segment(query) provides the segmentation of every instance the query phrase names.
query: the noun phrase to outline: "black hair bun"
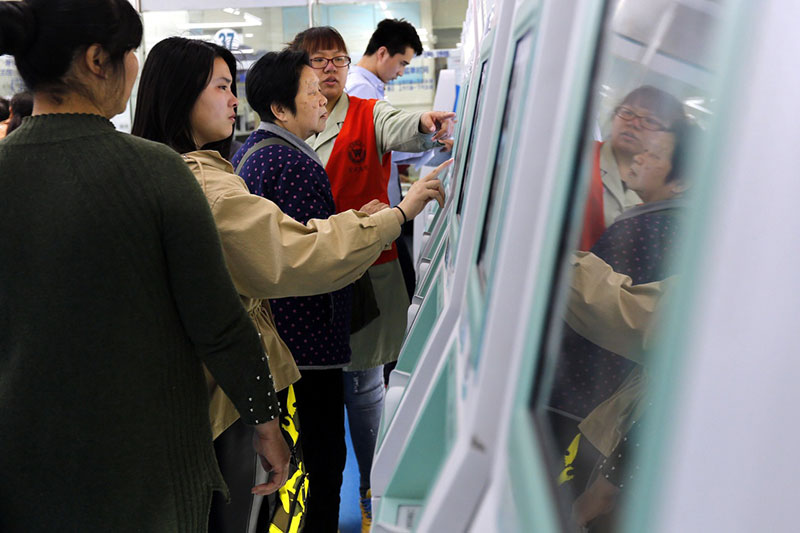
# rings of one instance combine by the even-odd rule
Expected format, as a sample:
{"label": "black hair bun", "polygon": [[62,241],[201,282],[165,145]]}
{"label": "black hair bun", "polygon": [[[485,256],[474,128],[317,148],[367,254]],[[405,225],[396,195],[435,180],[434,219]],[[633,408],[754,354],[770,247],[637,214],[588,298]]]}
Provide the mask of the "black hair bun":
{"label": "black hair bun", "polygon": [[30,49],[34,42],[36,30],[35,19],[33,8],[25,1],[1,1],[0,6],[0,54],[22,55]]}

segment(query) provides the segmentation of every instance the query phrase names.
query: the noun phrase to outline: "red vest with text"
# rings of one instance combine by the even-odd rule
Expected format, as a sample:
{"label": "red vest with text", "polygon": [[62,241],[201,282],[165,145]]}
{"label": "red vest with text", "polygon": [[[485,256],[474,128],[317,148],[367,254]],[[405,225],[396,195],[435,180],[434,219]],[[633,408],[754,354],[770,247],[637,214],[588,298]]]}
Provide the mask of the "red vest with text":
{"label": "red vest with text", "polygon": [[[335,141],[332,152],[325,168],[330,180],[332,193],[337,213],[352,209],[357,210],[371,200],[376,199],[389,204],[387,188],[391,169],[391,153],[387,153],[379,160],[375,132],[373,110],[377,99],[366,100],[342,94],[342,98],[349,98],[349,107],[342,128]],[[397,258],[397,249],[393,242],[391,250],[383,251],[373,265],[382,264]]]}
{"label": "red vest with text", "polygon": [[595,150],[590,187],[584,214],[583,227],[579,245],[579,250],[584,251],[589,251],[606,229],[604,215],[604,188],[602,180],[602,173],[600,167],[600,156],[603,143],[598,141],[595,145]]}

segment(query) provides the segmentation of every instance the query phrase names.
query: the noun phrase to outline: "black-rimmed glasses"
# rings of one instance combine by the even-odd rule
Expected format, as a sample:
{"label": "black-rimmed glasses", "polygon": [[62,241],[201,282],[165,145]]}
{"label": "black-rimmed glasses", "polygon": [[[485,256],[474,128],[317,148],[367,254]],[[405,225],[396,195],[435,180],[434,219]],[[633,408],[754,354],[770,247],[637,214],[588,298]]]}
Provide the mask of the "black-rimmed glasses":
{"label": "black-rimmed glasses", "polygon": [[333,63],[335,67],[339,68],[348,67],[351,63],[351,58],[348,56],[337,56],[332,58],[318,57],[310,59],[310,66],[315,69],[325,69],[329,63]]}
{"label": "black-rimmed glasses", "polygon": [[652,131],[666,131],[670,128],[657,119],[651,116],[637,114],[631,109],[625,106],[620,106],[615,109],[615,115],[626,121],[631,121],[638,118],[642,128]]}

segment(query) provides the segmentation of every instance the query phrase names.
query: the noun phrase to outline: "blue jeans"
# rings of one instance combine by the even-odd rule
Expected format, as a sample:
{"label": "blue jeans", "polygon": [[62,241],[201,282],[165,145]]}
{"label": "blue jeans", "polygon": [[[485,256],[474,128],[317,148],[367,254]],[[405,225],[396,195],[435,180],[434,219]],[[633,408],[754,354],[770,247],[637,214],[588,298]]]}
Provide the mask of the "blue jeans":
{"label": "blue jeans", "polygon": [[368,370],[348,372],[343,372],[343,379],[344,397],[352,442],[360,473],[360,490],[362,498],[370,486],[370,474],[376,443],[380,419],[383,407],[385,390],[382,365]]}

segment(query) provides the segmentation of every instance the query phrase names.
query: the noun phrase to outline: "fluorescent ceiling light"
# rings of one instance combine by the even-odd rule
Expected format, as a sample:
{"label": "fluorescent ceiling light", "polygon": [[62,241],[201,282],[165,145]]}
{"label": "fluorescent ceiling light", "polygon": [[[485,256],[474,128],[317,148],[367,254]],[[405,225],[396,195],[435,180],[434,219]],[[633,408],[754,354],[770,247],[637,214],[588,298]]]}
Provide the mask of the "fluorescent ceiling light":
{"label": "fluorescent ceiling light", "polygon": [[[231,21],[209,22],[185,23],[177,25],[179,29],[185,30],[200,29],[242,28],[247,27],[253,27],[262,26],[263,22],[261,18],[244,11],[243,15],[244,21]],[[232,8],[225,8],[223,11],[230,14],[239,15],[240,10]]]}
{"label": "fluorescent ceiling light", "polygon": [[259,26],[263,23],[261,18],[251,14],[252,13],[245,12],[243,15],[245,21],[250,22],[257,22]]}
{"label": "fluorescent ceiling light", "polygon": [[253,27],[262,25],[260,18],[259,21],[244,21],[240,22],[232,21],[208,22],[198,23],[188,23],[178,24],[177,27],[182,30],[201,29],[213,29],[230,28]]}
{"label": "fluorescent ceiling light", "polygon": [[685,104],[688,108],[694,109],[707,114],[713,114],[711,110],[706,107],[704,98],[696,98],[692,99],[686,99]]}

